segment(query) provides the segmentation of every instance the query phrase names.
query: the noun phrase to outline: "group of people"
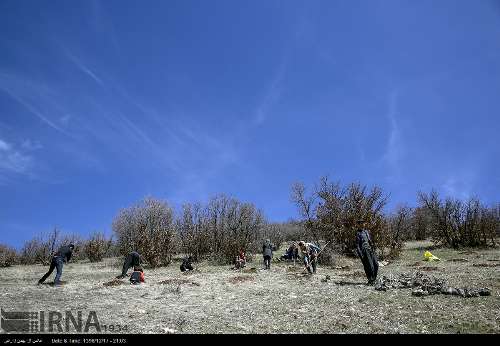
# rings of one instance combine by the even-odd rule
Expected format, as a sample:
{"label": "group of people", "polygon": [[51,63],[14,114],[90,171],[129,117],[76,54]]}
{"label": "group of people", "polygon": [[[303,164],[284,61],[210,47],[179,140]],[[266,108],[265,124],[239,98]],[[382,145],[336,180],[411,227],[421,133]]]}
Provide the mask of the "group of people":
{"label": "group of people", "polygon": [[[369,285],[373,285],[376,280],[378,272],[378,260],[375,253],[372,239],[368,230],[366,229],[364,220],[361,219],[356,221],[356,252],[362,263]],[[316,274],[318,257],[322,250],[316,244],[300,241],[298,243],[294,242],[289,246],[284,255],[279,258],[282,260],[295,260],[302,258],[305,267],[309,274]],[[265,269],[270,269],[271,260],[276,247],[271,243],[269,239],[265,239],[263,246],[262,251],[264,261]]]}
{"label": "group of people", "polygon": [[[297,243],[292,243],[285,253],[280,259],[295,260],[302,256],[305,267],[310,274],[316,273],[317,263],[317,257],[321,250],[319,247],[311,243],[300,241]],[[269,271],[273,255],[273,251],[276,251],[276,246],[271,243],[269,239],[266,239],[263,244],[262,251],[264,262],[265,269]]]}
{"label": "group of people", "polygon": [[[365,229],[363,220],[358,220],[357,224],[356,243],[356,251],[363,264],[364,270],[368,280],[368,284],[374,284],[377,277],[378,269],[378,261],[374,249],[372,240],[369,231]],[[316,274],[318,257],[322,250],[316,244],[300,241],[297,243],[293,243],[281,258],[295,260],[301,257],[305,267],[309,274]],[[57,286],[61,284],[60,280],[64,264],[69,262],[75,247],[73,243],[60,248],[52,257],[49,270],[37,283],[42,284],[52,273],[55,268],[57,272],[54,283]],[[129,269],[133,267],[134,271],[130,276],[130,283],[135,284],[145,282],[143,269],[141,263],[141,257],[138,252],[134,251],[126,256],[122,269],[121,275],[117,276],[118,280],[126,277]],[[269,271],[276,246],[268,238],[263,242],[262,251],[265,269]],[[247,259],[244,251],[242,249],[235,259],[235,268],[240,269],[245,267]],[[194,270],[192,263],[192,256],[184,258],[180,267],[181,272]]]}

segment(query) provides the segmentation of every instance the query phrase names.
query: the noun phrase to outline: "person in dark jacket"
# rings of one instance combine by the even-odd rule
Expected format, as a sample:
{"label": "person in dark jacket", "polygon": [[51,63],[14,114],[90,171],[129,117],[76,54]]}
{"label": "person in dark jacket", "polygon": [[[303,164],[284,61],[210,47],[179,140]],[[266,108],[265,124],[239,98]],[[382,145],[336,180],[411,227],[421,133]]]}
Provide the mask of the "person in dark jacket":
{"label": "person in dark jacket", "polygon": [[58,251],[53,255],[49,269],[49,270],[38,282],[38,284],[42,284],[52,273],[55,269],[57,270],[54,282],[54,285],[59,285],[61,284],[60,280],[62,273],[64,263],[68,263],[72,256],[73,251],[75,247],[71,242],[69,245],[60,247]]}
{"label": "person in dark jacket", "polygon": [[266,239],[264,242],[263,247],[263,255],[265,267],[265,269],[270,269],[270,266],[273,255],[273,251],[277,249],[276,248],[270,241],[270,239]]}
{"label": "person in dark jacket", "polygon": [[298,253],[299,251],[297,246],[296,246],[294,242],[293,245],[292,243],[283,255],[282,255],[280,259],[283,260],[295,260],[299,258],[299,254]]}
{"label": "person in dark jacket", "polygon": [[192,265],[192,257],[190,256],[188,257],[183,259],[182,263],[180,266],[181,273],[189,270],[194,270],[193,266]]}
{"label": "person in dark jacket", "polygon": [[356,251],[361,260],[363,264],[364,270],[368,280],[368,284],[370,285],[374,284],[377,277],[378,269],[378,261],[374,250],[372,240],[369,231],[364,228],[364,221],[359,219],[357,223],[356,246]]}
{"label": "person in dark jacket", "polygon": [[117,276],[118,280],[126,277],[127,276],[127,272],[130,268],[134,267],[134,269],[137,268],[141,267],[141,260],[140,255],[138,252],[134,251],[130,253],[129,253],[126,258],[123,266],[121,275]]}

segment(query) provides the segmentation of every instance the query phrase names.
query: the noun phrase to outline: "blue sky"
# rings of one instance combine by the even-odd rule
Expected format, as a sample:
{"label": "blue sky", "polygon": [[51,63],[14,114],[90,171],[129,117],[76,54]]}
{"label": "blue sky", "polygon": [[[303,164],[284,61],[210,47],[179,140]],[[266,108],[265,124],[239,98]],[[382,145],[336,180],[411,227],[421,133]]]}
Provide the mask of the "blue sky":
{"label": "blue sky", "polygon": [[382,186],[390,195],[389,210],[399,203],[415,204],[417,190],[437,189],[444,194],[462,198],[475,195],[488,203],[498,202],[500,191],[500,3],[488,0],[452,0],[246,1],[23,1],[1,0],[0,4],[0,224],[2,241],[18,247],[32,236],[58,225],[63,231],[87,234],[95,229],[109,232],[115,213],[148,195],[166,199],[175,206],[187,201],[204,201],[219,191],[256,204],[273,222],[299,216],[290,200],[290,185],[297,180],[310,185],[326,174],[345,183],[355,181]]}

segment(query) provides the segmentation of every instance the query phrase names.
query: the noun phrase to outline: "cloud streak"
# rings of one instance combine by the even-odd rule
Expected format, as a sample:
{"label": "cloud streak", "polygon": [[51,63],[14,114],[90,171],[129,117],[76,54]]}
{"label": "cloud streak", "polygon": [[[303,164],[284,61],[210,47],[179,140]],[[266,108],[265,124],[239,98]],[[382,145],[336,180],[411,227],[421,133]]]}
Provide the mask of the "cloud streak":
{"label": "cloud streak", "polygon": [[389,111],[387,115],[390,125],[390,136],[389,134],[386,150],[384,156],[384,160],[390,164],[393,168],[398,168],[398,163],[402,155],[402,138],[401,133],[397,119],[398,110],[397,109],[397,97],[398,99],[397,91],[392,91],[389,97]]}
{"label": "cloud streak", "polygon": [[286,69],[286,62],[282,62],[277,69],[271,81],[267,86],[265,94],[257,108],[255,114],[254,118],[254,122],[258,127],[265,122],[268,117],[270,111],[274,104],[278,101],[281,96],[283,90],[282,81],[284,77]]}
{"label": "cloud streak", "polygon": [[46,87],[38,86],[28,80],[23,80],[22,78],[0,73],[0,90],[4,91],[8,95],[13,99],[25,107],[30,113],[34,115],[44,123],[53,129],[59,132],[69,136],[69,133],[54,122],[47,116],[37,109],[27,101],[25,95],[29,95],[29,97],[40,96],[40,94]]}
{"label": "cloud streak", "polygon": [[33,161],[32,157],[23,153],[19,151],[10,144],[0,138],[0,181],[7,179],[5,176],[11,174],[28,174],[30,169],[33,165]]}
{"label": "cloud streak", "polygon": [[76,57],[72,54],[66,50],[65,53],[68,58],[72,61],[77,68],[92,79],[101,86],[105,86],[102,80],[89,68],[85,65]]}

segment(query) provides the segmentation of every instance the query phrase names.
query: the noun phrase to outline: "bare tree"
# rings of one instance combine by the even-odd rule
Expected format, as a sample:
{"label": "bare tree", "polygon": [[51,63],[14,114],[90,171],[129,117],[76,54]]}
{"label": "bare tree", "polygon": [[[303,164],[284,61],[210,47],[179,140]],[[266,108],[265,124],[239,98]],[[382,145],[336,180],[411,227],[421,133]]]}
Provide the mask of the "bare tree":
{"label": "bare tree", "polygon": [[419,192],[418,196],[421,207],[426,209],[430,215],[431,219],[431,234],[433,241],[437,244],[442,244],[456,248],[463,246],[468,246],[472,247],[481,246],[495,245],[495,239],[499,223],[498,215],[496,215],[493,208],[488,208],[482,204],[477,198],[471,198],[465,202],[455,198],[448,197],[444,201],[440,199],[437,192],[434,190],[428,194]]}
{"label": "bare tree", "polygon": [[105,257],[109,250],[112,244],[112,237],[108,238],[101,232],[94,232],[86,242],[84,243],[83,248],[84,256],[88,258],[92,262],[100,262]]}
{"label": "bare tree", "polygon": [[113,222],[113,230],[116,235],[120,252],[124,255],[134,250],[139,252],[146,262],[153,267],[170,264],[174,245],[174,237],[173,212],[166,202],[150,198],[146,198],[141,202],[129,208],[121,210]]}
{"label": "bare tree", "polygon": [[13,248],[9,246],[1,244],[0,245],[0,267],[8,267],[18,263],[19,258],[18,257],[17,251]]}
{"label": "bare tree", "polygon": [[330,182],[327,177],[322,177],[311,196],[306,195],[304,184],[296,183],[292,186],[292,200],[297,206],[306,226],[316,243],[321,239],[327,241],[333,241],[338,247],[339,251],[350,254],[354,246],[357,220],[363,219],[372,233],[373,239],[381,254],[384,255],[385,248],[390,248],[393,241],[401,242],[402,241],[393,237],[385,219],[383,210],[388,198],[378,186],[374,186],[370,190],[365,186],[358,183],[352,183],[344,187],[338,182]]}

